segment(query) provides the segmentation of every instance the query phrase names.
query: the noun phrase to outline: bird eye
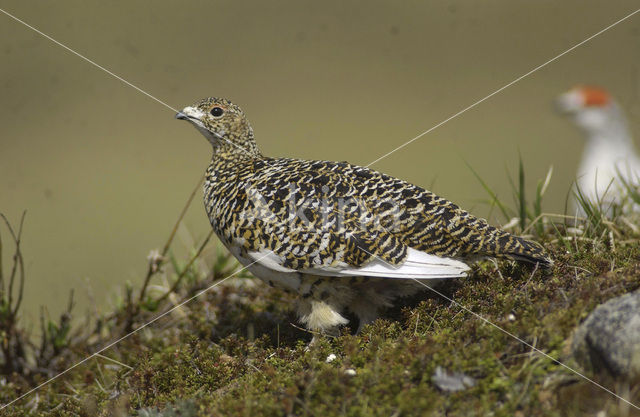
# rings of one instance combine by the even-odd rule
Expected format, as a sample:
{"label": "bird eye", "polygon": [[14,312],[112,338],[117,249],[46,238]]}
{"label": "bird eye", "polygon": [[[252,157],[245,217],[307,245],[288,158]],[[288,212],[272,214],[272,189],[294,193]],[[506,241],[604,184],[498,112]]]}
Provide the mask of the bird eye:
{"label": "bird eye", "polygon": [[216,117],[220,117],[223,115],[224,111],[221,107],[213,107],[210,112],[212,116]]}

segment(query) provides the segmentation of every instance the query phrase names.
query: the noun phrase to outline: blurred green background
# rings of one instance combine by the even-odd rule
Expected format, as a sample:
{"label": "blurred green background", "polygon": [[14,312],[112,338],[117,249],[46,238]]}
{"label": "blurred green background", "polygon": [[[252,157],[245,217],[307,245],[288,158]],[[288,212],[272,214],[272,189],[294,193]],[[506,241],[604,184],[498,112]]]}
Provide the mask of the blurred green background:
{"label": "blurred green background", "polygon": [[[490,0],[480,1],[208,1],[1,1],[0,7],[178,109],[208,95],[228,97],[242,106],[252,121],[260,147],[266,155],[349,161],[365,165],[638,8],[638,0],[620,1],[585,0],[541,1]],[[186,199],[211,158],[209,145],[195,129],[174,119],[172,111],[0,13],[0,210],[16,224],[23,209],[28,210],[23,243],[28,278],[25,293],[26,319],[35,322],[41,303],[54,315],[64,307],[69,290],[75,288],[80,311],[94,304],[104,310],[127,279],[139,288],[146,268],[145,258],[151,249],[162,247]],[[561,213],[583,146],[578,131],[552,111],[553,97],[578,83],[595,83],[608,87],[626,109],[636,138],[640,136],[640,15],[635,16],[373,166],[374,168],[429,188],[482,216],[488,216],[487,196],[463,161],[467,161],[505,200],[512,201],[506,171],[516,173],[518,150],[523,155],[530,193],[552,164],[555,170],[544,208]],[[209,232],[200,194],[188,214],[176,247],[183,251]],[[9,244],[6,229],[2,229],[5,246]]]}

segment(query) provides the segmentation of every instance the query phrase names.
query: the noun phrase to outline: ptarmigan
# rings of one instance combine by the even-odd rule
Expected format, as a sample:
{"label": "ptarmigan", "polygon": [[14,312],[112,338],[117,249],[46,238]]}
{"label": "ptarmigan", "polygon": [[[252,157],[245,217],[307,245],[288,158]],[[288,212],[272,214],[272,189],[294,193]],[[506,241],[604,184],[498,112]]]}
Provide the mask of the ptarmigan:
{"label": "ptarmigan", "polygon": [[539,244],[509,234],[468,213],[454,204],[419,187],[372,170],[344,162],[314,161],[266,157],[261,154],[254,140],[253,130],[241,109],[226,99],[207,98],[183,109],[175,118],[190,121],[213,145],[213,158],[207,170],[204,191],[205,208],[216,234],[233,255],[255,275],[268,283],[300,294],[298,312],[302,323],[313,332],[330,333],[347,321],[341,314],[347,308],[357,316],[361,326],[375,319],[380,309],[390,305],[395,298],[412,294],[424,288],[418,281],[432,285],[440,279],[466,277],[469,267],[463,261],[486,256],[509,258],[547,267],[552,263]]}
{"label": "ptarmigan", "polygon": [[[581,194],[593,204],[599,204],[604,211],[611,213],[612,204],[620,205],[625,203],[626,188],[620,180],[621,176],[627,184],[639,186],[640,182],[640,158],[636,152],[622,109],[609,93],[602,88],[590,86],[580,86],[572,89],[558,97],[556,103],[559,110],[571,116],[572,120],[583,131],[586,142],[577,174],[576,184]],[[574,206],[580,216],[586,213],[574,197]]]}

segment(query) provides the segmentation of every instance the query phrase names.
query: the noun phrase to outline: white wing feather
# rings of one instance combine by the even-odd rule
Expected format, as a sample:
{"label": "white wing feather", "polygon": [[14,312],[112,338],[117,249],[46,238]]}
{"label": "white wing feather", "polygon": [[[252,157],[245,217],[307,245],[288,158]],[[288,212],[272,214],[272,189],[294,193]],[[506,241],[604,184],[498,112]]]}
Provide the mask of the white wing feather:
{"label": "white wing feather", "polygon": [[[470,268],[463,262],[450,258],[440,257],[409,248],[407,260],[399,266],[393,266],[382,260],[377,259],[360,268],[355,268],[347,266],[342,267],[318,267],[297,271],[305,274],[327,276],[360,276],[405,279],[436,279],[465,277]],[[281,272],[294,272],[294,270],[282,266],[282,260],[275,254],[266,256],[266,251],[259,252],[249,252],[248,255],[262,265],[270,269]]]}
{"label": "white wing feather", "polygon": [[279,256],[272,251],[267,249],[263,249],[257,252],[248,252],[248,256],[252,259],[257,263],[274,271],[287,273],[292,272],[296,272],[295,270],[282,266],[283,261]]}

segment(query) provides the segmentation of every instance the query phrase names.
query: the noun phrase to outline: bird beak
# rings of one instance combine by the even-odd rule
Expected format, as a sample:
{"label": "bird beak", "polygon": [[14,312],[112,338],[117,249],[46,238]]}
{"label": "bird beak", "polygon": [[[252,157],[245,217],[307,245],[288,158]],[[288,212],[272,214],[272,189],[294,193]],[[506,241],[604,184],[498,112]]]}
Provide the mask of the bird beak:
{"label": "bird beak", "polygon": [[179,111],[175,116],[175,118],[181,120],[186,120],[192,122],[199,122],[206,116],[202,111],[195,107],[188,106]]}
{"label": "bird beak", "polygon": [[564,114],[577,112],[579,110],[583,107],[582,98],[579,92],[575,90],[571,90],[559,96],[555,101],[555,108],[558,113]]}
{"label": "bird beak", "polygon": [[189,122],[201,132],[212,144],[216,143],[218,139],[222,139],[222,137],[219,133],[209,130],[202,121],[207,115],[196,107],[189,106],[184,108],[175,115],[175,118],[181,120],[185,120]]}

